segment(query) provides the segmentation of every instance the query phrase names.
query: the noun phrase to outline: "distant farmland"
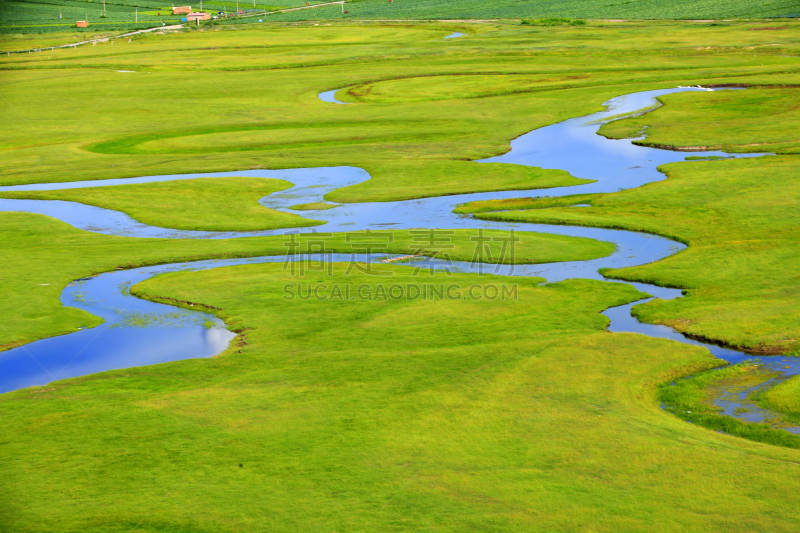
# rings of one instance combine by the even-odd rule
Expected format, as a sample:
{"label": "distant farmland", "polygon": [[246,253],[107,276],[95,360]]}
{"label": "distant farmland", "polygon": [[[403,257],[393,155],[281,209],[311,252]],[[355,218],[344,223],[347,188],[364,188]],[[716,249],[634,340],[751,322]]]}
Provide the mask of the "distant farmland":
{"label": "distant farmland", "polygon": [[395,0],[390,3],[386,0],[354,0],[345,7],[349,14],[343,14],[338,6],[277,15],[276,20],[297,20],[327,18],[333,19],[345,17],[371,19],[486,19],[563,17],[583,19],[706,19],[741,18],[800,17],[800,4],[795,0],[778,0],[763,2],[755,2],[751,0],[544,0],[530,1],[508,0]]}
{"label": "distant farmland", "polygon": [[[172,3],[161,2],[153,0],[113,0],[104,2],[100,0],[48,0],[36,1],[14,0],[10,1],[0,0],[0,33],[15,34],[41,33],[68,30],[95,32],[99,30],[117,30],[139,29],[181,22],[182,15],[172,15]],[[235,12],[237,5],[237,1],[203,1],[203,10],[215,13],[219,11]],[[256,7],[265,8],[287,7],[305,5],[305,1],[295,0],[278,0],[279,7],[274,0],[267,2],[257,0]],[[91,23],[88,29],[74,28],[77,20],[87,20]],[[200,11],[200,1],[192,2],[177,2],[173,5],[191,5],[195,10]],[[238,4],[240,9],[253,9],[252,1],[244,0]]]}
{"label": "distant farmland", "polygon": [[[514,0],[368,0],[348,0],[344,8],[335,5],[268,16],[270,21],[287,21],[349,19],[501,19],[565,17],[576,19],[704,19],[800,17],[800,4],[795,0],[776,0],[769,2],[754,2],[750,0],[561,0],[524,1]],[[0,33],[11,34],[46,33],[71,29],[84,32],[139,29],[180,22],[182,16],[172,15],[171,4],[154,0],[111,0],[103,4],[102,0],[0,0]],[[272,0],[240,1],[223,0],[203,2],[203,10],[209,12],[244,10],[254,8],[270,10],[307,5],[304,0]],[[88,29],[75,29],[75,21],[87,19],[91,22]],[[195,10],[200,10],[200,1],[192,2],[179,2],[175,5],[191,4]],[[308,4],[326,3],[318,0]],[[253,22],[249,17],[241,21]]]}

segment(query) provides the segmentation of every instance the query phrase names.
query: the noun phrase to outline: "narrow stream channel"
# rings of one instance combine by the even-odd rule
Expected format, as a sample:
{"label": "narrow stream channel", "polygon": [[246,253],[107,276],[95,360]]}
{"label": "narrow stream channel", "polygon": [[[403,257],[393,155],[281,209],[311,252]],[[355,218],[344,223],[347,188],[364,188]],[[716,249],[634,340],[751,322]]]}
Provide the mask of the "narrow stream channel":
{"label": "narrow stream channel", "polygon": [[[483,271],[510,276],[537,276],[553,282],[574,278],[605,280],[597,269],[640,265],[663,259],[685,248],[683,244],[653,235],[597,228],[485,221],[452,213],[456,206],[466,202],[527,196],[554,197],[585,193],[609,193],[666,179],[657,166],[685,160],[687,154],[635,145],[633,139],[611,140],[596,134],[603,121],[654,106],[659,95],[702,89],[679,88],[641,92],[608,100],[605,111],[540,128],[513,140],[509,153],[475,163],[506,163],[566,170],[573,176],[597,181],[581,185],[551,189],[467,194],[402,201],[348,204],[327,210],[302,212],[305,217],[327,222],[312,231],[337,232],[376,229],[440,228],[453,229],[478,228],[537,232],[589,238],[615,243],[615,253],[597,260],[510,266],[451,264],[458,272]],[[129,287],[159,273],[182,270],[199,270],[239,264],[284,261],[282,256],[173,264],[104,273],[93,278],[74,282],[62,291],[61,304],[83,309],[106,320],[100,327],[35,342],[0,353],[0,393],[102,371],[191,358],[211,357],[225,350],[233,336],[219,319],[209,314],[141,300],[126,293]],[[311,169],[268,170],[144,177],[125,179],[0,187],[0,191],[51,190],[215,177],[242,176],[285,179],[295,186],[261,199],[263,206],[292,213],[288,206],[324,201],[324,195],[333,190],[361,183],[371,178],[366,171],[349,166]],[[109,235],[179,239],[191,238],[222,239],[294,233],[303,229],[248,232],[183,231],[145,225],[122,213],[72,202],[0,199],[0,211],[21,211],[49,215],[82,230]],[[780,357],[758,357],[689,339],[667,327],[640,323],[629,313],[632,306],[642,301],[606,310],[612,332],[632,332],[706,347],[716,356],[732,364],[752,359],[775,371],[781,380],[800,373],[800,359]],[[749,389],[732,396],[726,390],[716,402],[728,415],[750,421],[771,423],[772,414],[748,405]],[[661,299],[681,298],[681,291],[633,282],[635,288]],[[726,154],[722,152],[703,152],[707,156],[757,157],[765,154]],[[335,90],[319,95],[322,100],[336,103]],[[334,261],[350,261],[350,254],[334,254]],[[435,268],[445,267],[434,260],[421,259]],[[782,428],[794,432],[800,432],[799,428]]]}

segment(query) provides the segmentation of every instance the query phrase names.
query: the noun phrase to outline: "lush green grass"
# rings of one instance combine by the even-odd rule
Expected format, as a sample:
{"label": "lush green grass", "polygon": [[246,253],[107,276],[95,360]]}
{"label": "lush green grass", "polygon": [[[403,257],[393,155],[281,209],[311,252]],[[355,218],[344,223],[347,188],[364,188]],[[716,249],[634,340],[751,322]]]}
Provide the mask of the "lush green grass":
{"label": "lush green grass", "polygon": [[[59,46],[71,43],[79,42],[86,39],[87,35],[81,33],[65,32],[38,33],[21,33],[9,35],[3,35],[0,39],[0,52],[4,53],[10,51],[34,49],[55,46]],[[93,31],[91,38],[102,38],[114,36],[116,32],[101,32]]]}
{"label": "lush green grass", "polygon": [[[243,336],[221,357],[105,373],[0,396],[1,529],[12,531],[392,531],[430,529],[446,531],[795,531],[798,518],[798,451],[720,434],[675,418],[658,407],[658,385],[719,364],[705,350],[637,335],[607,333],[601,310],[642,296],[626,285],[583,281],[537,286],[539,280],[467,276],[423,278],[426,283],[519,283],[517,301],[284,301],[284,283],[374,284],[376,279],[342,275],[293,279],[276,264],[160,277],[134,289],[152,296],[197,301],[224,309],[223,316]],[[391,200],[463,192],[576,184],[563,172],[469,162],[506,151],[511,139],[536,127],[592,112],[613,96],[641,90],[701,83],[800,84],[800,30],[795,21],[746,23],[589,23],[584,26],[442,23],[212,28],[50,53],[0,58],[4,134],[0,142],[0,183],[5,184],[114,178],[158,174],[340,165],[364,167],[374,179],[328,196],[338,202]],[[796,159],[785,155],[760,161],[709,161],[674,165],[666,182],[623,193],[591,198],[592,208],[555,207],[502,215],[641,229],[676,236],[690,243],[689,250],[662,262],[612,274],[688,287],[688,298],[639,308],[640,317],[747,346],[797,351]],[[59,306],[58,295],[69,280],[115,268],[215,256],[282,254],[284,237],[214,241],[143,240],[87,234],[41,216],[1,213],[0,345],[9,346],[98,324],[94,316]],[[611,251],[604,243],[526,235],[516,257],[534,262],[597,257]],[[317,93],[338,88],[357,88],[349,106],[323,103]],[[408,266],[380,265],[395,272],[391,283],[420,283]],[[391,252],[407,254],[415,250],[409,232],[396,232]],[[469,233],[457,232],[452,256],[471,259]],[[130,212],[143,206],[108,190],[105,199]],[[331,238],[331,249],[350,252],[342,234]],[[465,30],[469,37],[444,41],[453,30]],[[788,26],[781,31],[753,31],[764,26]]]}
{"label": "lush green grass", "polygon": [[493,200],[475,201],[460,205],[453,212],[463,214],[472,214],[488,212],[515,210],[538,209],[566,206],[574,206],[578,204],[587,204],[591,205],[591,201],[599,195],[596,194],[581,194],[559,197],[527,198],[516,198]]}
{"label": "lush green grass", "polygon": [[[193,31],[184,35],[146,35],[125,43],[0,58],[5,80],[0,90],[7,119],[5,136],[0,144],[0,180],[3,184],[121,177],[152,174],[349,164],[367,169],[375,179],[334,195],[332,201],[385,200],[462,192],[569,184],[567,176],[554,173],[500,166],[481,168],[464,160],[496,155],[507,150],[509,139],[540,126],[600,109],[602,101],[625,92],[684,84],[728,81],[766,83],[800,82],[800,69],[793,57],[800,39],[796,24],[787,22],[791,28],[781,31],[781,46],[761,46],[773,42],[775,32],[752,31],[759,23],[724,26],[672,23],[666,27],[648,23],[577,27],[540,27],[535,34],[528,26],[473,25],[469,40],[443,40],[457,25],[428,24],[409,28],[376,25],[357,29],[332,25],[304,29],[260,25],[243,29]],[[427,100],[374,102],[344,106],[320,102],[317,93],[333,88],[389,83],[398,77],[428,82]],[[459,99],[459,91],[446,91],[454,79],[485,79],[487,86],[474,88],[479,98]]]}
{"label": "lush green grass", "polygon": [[411,102],[437,100],[452,100],[455,94],[462,99],[528,92],[560,86],[587,77],[586,75],[528,75],[481,73],[476,74],[449,74],[445,77],[433,76],[419,76],[369,82],[351,87],[337,95],[338,99],[346,101],[375,103],[380,102]]}
{"label": "lush green grass", "polygon": [[610,276],[631,280],[637,280],[687,289],[686,298],[668,301],[657,300],[634,309],[636,316],[645,321],[666,324],[688,334],[722,341],[747,349],[769,353],[799,353],[798,331],[799,313],[797,230],[797,203],[800,198],[800,164],[796,158],[784,156],[755,159],[678,163],[665,166],[670,179],[637,189],[595,197],[590,208],[583,207],[543,209],[477,215],[495,220],[514,220],[628,228],[669,236],[689,244],[689,249],[658,263],[607,272]]}
{"label": "lush green grass", "polygon": [[[691,92],[668,95],[660,98],[665,105],[656,112],[634,118],[608,123],[601,128],[600,133],[611,138],[636,137],[638,132],[646,131],[647,138],[638,144],[684,147],[705,147],[733,152],[743,151],[748,152],[758,151],[781,153],[800,153],[800,88],[754,88],[746,91],[719,91],[709,94]],[[691,129],[685,126],[691,122]]]}
{"label": "lush green grass", "polygon": [[[134,292],[186,299],[190,296],[225,310],[223,316],[233,328],[247,330],[243,341],[221,357],[106,373],[0,396],[0,411],[7,423],[2,446],[6,530],[49,529],[92,531],[266,531],[408,531],[425,524],[438,530],[549,531],[599,530],[792,531],[800,508],[794,484],[796,451],[741,440],[689,425],[661,411],[653,400],[656,383],[676,377],[677,369],[703,369],[715,363],[703,350],[639,336],[602,332],[607,320],[598,311],[640,296],[627,286],[579,280],[538,287],[536,279],[520,280],[518,301],[283,301],[282,284],[317,280],[292,278],[277,265],[259,265],[161,277],[134,288]],[[339,267],[325,283],[374,284],[372,276],[345,276]],[[501,279],[461,275],[434,281],[487,284]],[[416,283],[409,269],[397,266],[391,283]]]}
{"label": "lush green grass", "polygon": [[258,200],[272,193],[290,188],[292,184],[283,180],[240,177],[201,179],[178,181],[54,191],[0,193],[1,197],[77,201],[82,203],[125,212],[138,221],[154,226],[190,230],[223,231],[247,231],[312,226],[323,222],[306,219],[299,216],[266,208],[259,204]]}
{"label": "lush green grass", "polygon": [[755,384],[761,383],[774,376],[775,372],[766,372],[758,365],[745,363],[725,368],[706,371],[688,378],[664,384],[659,388],[658,399],[665,404],[668,411],[685,420],[715,430],[761,442],[800,449],[800,437],[783,430],[775,428],[765,423],[748,423],[718,413],[722,410],[710,404],[709,391],[722,387],[735,386],[743,382]]}
{"label": "lush green grass", "polygon": [[311,203],[301,204],[295,205],[290,207],[290,209],[299,211],[314,210],[326,210],[331,209],[338,206],[337,204],[333,204],[325,202],[313,202]]}
{"label": "lush green grass", "polygon": [[780,383],[764,392],[758,399],[759,403],[768,409],[780,413],[796,424],[800,422],[800,379],[795,377]]}
{"label": "lush green grass", "polygon": [[[0,347],[7,348],[42,338],[98,325],[99,319],[80,310],[61,306],[59,296],[63,288],[74,279],[115,269],[120,266],[130,268],[142,265],[196,260],[206,258],[282,255],[288,252],[286,236],[207,241],[198,240],[137,239],[99,235],[80,231],[60,222],[38,215],[15,213],[0,213],[0,247],[3,251],[4,266],[0,280],[0,315],[3,319],[0,335]],[[613,245],[588,239],[579,239],[519,232],[520,241],[516,247],[515,260],[522,263],[538,263],[602,257],[613,252]],[[449,243],[442,241],[442,245],[453,245],[441,250],[455,259],[471,261],[475,245],[470,239],[475,233],[460,229],[453,234]],[[383,250],[376,248],[376,252],[411,254],[420,249],[420,238],[408,231],[375,232],[392,235],[392,242]],[[329,250],[344,253],[356,251],[346,240],[346,234],[337,234],[324,240]],[[297,252],[310,251],[305,239],[320,240],[320,236],[299,237]],[[494,242],[490,244],[491,258],[499,259],[502,243]],[[489,232],[491,236],[508,234]]]}

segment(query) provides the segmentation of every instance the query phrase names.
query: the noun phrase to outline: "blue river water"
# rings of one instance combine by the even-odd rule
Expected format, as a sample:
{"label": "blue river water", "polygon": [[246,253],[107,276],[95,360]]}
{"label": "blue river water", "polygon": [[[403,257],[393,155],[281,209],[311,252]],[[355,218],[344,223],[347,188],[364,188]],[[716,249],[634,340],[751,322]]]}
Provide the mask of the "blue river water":
{"label": "blue river water", "polygon": [[[492,229],[530,231],[596,239],[616,244],[612,255],[597,260],[497,267],[464,263],[449,264],[460,272],[486,269],[498,275],[543,277],[550,283],[572,278],[606,280],[597,269],[640,265],[663,259],[686,248],[683,244],[657,236],[633,232],[597,228],[483,221],[451,212],[459,203],[524,196],[555,197],[586,193],[606,193],[633,188],[665,179],[657,166],[685,160],[687,154],[635,145],[633,139],[611,140],[596,134],[603,122],[655,106],[658,95],[702,89],[680,88],[650,91],[618,97],[607,102],[605,111],[540,128],[513,140],[509,153],[474,163],[489,165],[513,164],[563,170],[591,182],[573,186],[537,190],[478,193],[400,201],[346,204],[328,210],[304,211],[302,216],[326,222],[317,228],[247,232],[184,231],[145,225],[120,212],[72,202],[0,199],[0,211],[21,211],[49,215],[80,229],[101,234],[172,239],[225,239],[315,231],[334,232],[376,229],[441,228],[452,229]],[[0,393],[57,380],[110,370],[192,358],[212,357],[224,351],[235,336],[214,315],[141,300],[126,293],[130,286],[157,274],[179,270],[198,270],[249,263],[285,261],[283,256],[242,259],[201,261],[110,272],[70,284],[61,294],[61,304],[86,310],[106,321],[99,327],[38,341],[0,353]],[[292,213],[291,205],[323,201],[326,194],[336,189],[356,185],[371,178],[365,170],[352,167],[307,168],[139,177],[123,179],[0,187],[0,192],[106,187],[137,183],[234,176],[277,178],[293,182],[292,188],[266,196],[260,202],[266,207]],[[612,332],[633,332],[705,347],[730,364],[753,359],[781,374],[779,380],[800,373],[800,361],[784,358],[758,357],[689,339],[667,327],[640,323],[630,315],[630,308],[646,300],[606,310]],[[752,409],[745,415],[734,412],[740,403],[729,399],[719,402],[727,414],[752,421],[770,421],[771,414]],[[681,290],[631,283],[641,291],[662,299],[681,298]],[[734,157],[758,157],[764,154],[726,154],[722,152],[703,152],[707,156]],[[427,264],[436,269],[445,267],[434,260],[422,258],[413,265]],[[319,95],[325,102],[338,103],[333,90]],[[334,260],[349,261],[352,256],[334,254]]]}
{"label": "blue river water", "polygon": [[346,104],[348,103],[337,100],[335,95],[338,89],[335,90],[327,91],[319,94],[318,96],[320,100],[325,101],[323,102],[342,104]]}

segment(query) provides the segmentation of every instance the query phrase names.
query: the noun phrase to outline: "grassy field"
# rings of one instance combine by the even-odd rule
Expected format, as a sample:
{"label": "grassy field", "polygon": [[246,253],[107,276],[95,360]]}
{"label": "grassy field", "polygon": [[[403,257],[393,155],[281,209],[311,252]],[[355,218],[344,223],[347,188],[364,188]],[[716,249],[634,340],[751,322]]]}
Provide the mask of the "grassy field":
{"label": "grassy field", "polygon": [[488,212],[535,209],[542,209],[544,208],[583,205],[581,206],[591,205],[592,200],[601,195],[595,194],[577,194],[560,197],[550,197],[536,198],[532,197],[522,198],[515,198],[496,200],[475,201],[460,205],[454,210],[455,213],[464,214],[474,214]]}
{"label": "grassy field", "polygon": [[800,380],[795,377],[781,383],[762,394],[759,399],[759,403],[766,408],[782,414],[795,424],[800,423]]}
{"label": "grassy field", "polygon": [[761,161],[756,159],[667,164],[668,180],[637,189],[595,197],[591,207],[560,207],[476,215],[487,219],[618,227],[666,235],[689,244],[688,250],[657,263],[608,272],[613,277],[687,289],[687,297],[670,301],[657,300],[634,309],[636,316],[644,321],[666,324],[686,333],[765,353],[800,353],[797,334],[800,317],[797,306],[798,292],[797,251],[796,214],[800,188],[797,178],[800,166],[795,158],[784,156]]}
{"label": "grassy field", "polygon": [[[0,405],[8,422],[3,444],[7,529],[79,529],[83,531],[253,530],[330,531],[370,530],[393,531],[417,530],[421,524],[441,530],[550,531],[596,530],[793,531],[797,511],[796,452],[713,433],[664,414],[653,400],[655,384],[675,377],[677,369],[702,368],[714,363],[702,350],[638,336],[604,333],[603,308],[639,297],[626,286],[576,280],[537,288],[535,279],[521,280],[517,302],[416,301],[284,302],[279,287],[297,280],[275,266],[254,265],[194,274],[168,275],[134,288],[134,292],[184,299],[201,291],[204,303],[225,309],[223,316],[232,327],[247,329],[246,342],[221,357],[106,373],[3,396]],[[337,268],[329,283],[374,284],[374,277],[346,276]],[[492,277],[455,276],[461,285],[492,283]],[[392,283],[414,282],[405,268],[397,266]]]}
{"label": "grassy field", "polygon": [[[661,97],[664,108],[644,116],[604,124],[599,133],[610,138],[623,138],[636,137],[639,132],[646,131],[647,138],[637,143],[648,145],[662,145],[681,148],[699,147],[724,150],[728,152],[769,152],[783,154],[800,154],[800,90],[796,88],[756,88],[745,91],[721,91],[699,98],[691,93],[680,93]],[[687,122],[693,123],[691,128],[686,127]]]}
{"label": "grassy field", "polygon": [[[0,213],[0,248],[3,252],[4,266],[0,281],[0,315],[3,319],[0,335],[0,348],[5,349],[38,339],[98,325],[99,319],[80,310],[61,306],[59,296],[64,286],[76,279],[122,267],[131,268],[148,264],[190,261],[207,258],[283,255],[288,252],[287,237],[281,236],[208,241],[192,240],[137,239],[89,234],[43,216],[18,213]],[[595,240],[526,233],[519,233],[521,239],[516,248],[516,261],[523,263],[538,263],[603,257],[613,252],[613,245]],[[460,229],[451,238],[452,249],[448,251],[453,259],[470,261],[475,244],[469,240],[474,234]],[[388,253],[411,254],[419,249],[419,241],[408,231],[392,231],[393,242],[384,251]],[[353,245],[346,243],[346,234],[336,234],[325,241],[330,250],[343,253],[353,253]],[[499,257],[501,243],[489,243],[492,257]],[[305,242],[311,237],[299,237],[300,252],[310,249]]]}
{"label": "grassy field", "polygon": [[[492,172],[463,160],[490,156],[507,151],[508,140],[533,128],[600,109],[602,101],[625,92],[684,84],[721,82],[800,83],[800,67],[793,56],[798,48],[796,23],[781,32],[781,46],[768,46],[779,32],[752,31],[764,23],[719,26],[673,23],[665,34],[653,38],[655,23],[608,23],[601,26],[574,27],[472,26],[469,39],[444,41],[443,36],[462,26],[433,24],[410,28],[377,25],[346,32],[335,26],[311,27],[304,31],[278,26],[258,26],[246,29],[193,31],[183,35],[146,35],[129,42],[0,58],[4,80],[2,92],[7,134],[0,143],[0,182],[4,184],[108,178],[167,173],[340,165],[360,166],[370,172],[374,180],[335,194],[331,201],[368,201],[519,187],[535,170],[495,168]],[[319,91],[423,76],[435,101],[368,102],[343,106],[324,103],[316,97]],[[440,99],[453,82],[451,73],[487,75],[487,91],[481,97]],[[540,83],[516,87],[522,73]],[[509,74],[509,83],[498,88],[497,75]],[[641,47],[642,39],[653,39],[649,46]]]}
{"label": "grassy field", "polygon": [[[334,271],[332,278],[292,278],[276,264],[161,276],[134,288],[139,295],[198,301],[211,306],[241,335],[222,356],[98,374],[0,395],[0,529],[7,531],[471,531],[796,531],[800,451],[727,435],[684,421],[658,407],[664,384],[720,364],[703,349],[637,335],[608,333],[602,310],[643,296],[627,285],[582,280],[540,285],[538,279],[518,279],[518,299],[284,301],[280,293],[286,283],[376,284],[375,279]],[[199,172],[348,165],[366,169],[374,179],[327,195],[331,202],[381,201],[466,192],[550,187],[579,183],[564,172],[470,161],[506,152],[511,139],[536,127],[599,110],[606,99],[639,90],[725,82],[767,86],[740,93],[696,93],[666,97],[664,109],[604,128],[609,136],[647,125],[659,142],[740,145],[792,141],[796,89],[775,86],[800,83],[800,25],[793,20],[746,22],[590,22],[583,26],[538,26],[503,23],[313,23],[215,27],[62,51],[0,57],[4,134],[0,140],[0,185]],[[609,274],[686,288],[687,298],[637,307],[640,318],[753,349],[798,353],[797,155],[791,151],[760,160],[686,162],[668,166],[669,180],[640,189],[601,196],[488,203],[458,209],[494,217],[631,228],[672,236],[689,244],[687,251],[657,263]],[[58,305],[58,295],[70,280],[116,268],[215,257],[284,254],[284,237],[212,241],[138,239],[88,234],[43,216],[0,212],[0,345],[4,348],[98,324],[98,318]],[[165,226],[263,223],[270,214],[255,203],[268,181],[214,180],[45,194],[122,210]],[[538,262],[599,257],[612,251],[607,243],[528,234],[517,251],[518,261]],[[463,287],[509,281],[488,276],[458,275],[428,279]],[[769,401],[791,413],[798,389],[789,381]],[[388,265],[394,284],[419,283],[407,266]],[[470,234],[457,232],[453,257],[471,258]],[[409,232],[396,232],[391,253],[413,252]],[[338,88],[349,106],[321,102],[317,93]],[[330,247],[349,252],[344,235],[333,236]],[[486,215],[494,208],[527,210]],[[467,37],[444,40],[454,30]]]}
{"label": "grassy field", "polygon": [[82,203],[125,212],[138,221],[154,226],[188,230],[225,231],[249,231],[310,226],[322,223],[295,215],[266,208],[259,204],[258,200],[272,193],[290,188],[292,184],[284,180],[240,177],[231,177],[142,184],[55,191],[1,193],[3,197],[78,201]]}
{"label": "grassy field", "polygon": [[[740,436],[752,440],[796,449],[800,449],[800,436],[794,434],[766,423],[754,423],[746,422],[721,414],[723,410],[715,405],[723,391],[739,390],[760,385],[773,378],[779,377],[776,372],[765,370],[758,364],[742,363],[736,365],[705,371],[685,379],[663,384],[659,387],[658,398],[666,406],[668,411],[689,422],[730,435]],[[773,416],[777,413],[781,413],[780,419],[774,417],[772,424],[795,425],[791,406],[776,402],[768,407],[773,410]],[[760,403],[767,405],[766,401]]]}
{"label": "grassy field", "polygon": [[311,203],[294,205],[289,208],[297,211],[318,210],[325,210],[334,208],[342,204],[333,204],[325,202],[313,202]]}

